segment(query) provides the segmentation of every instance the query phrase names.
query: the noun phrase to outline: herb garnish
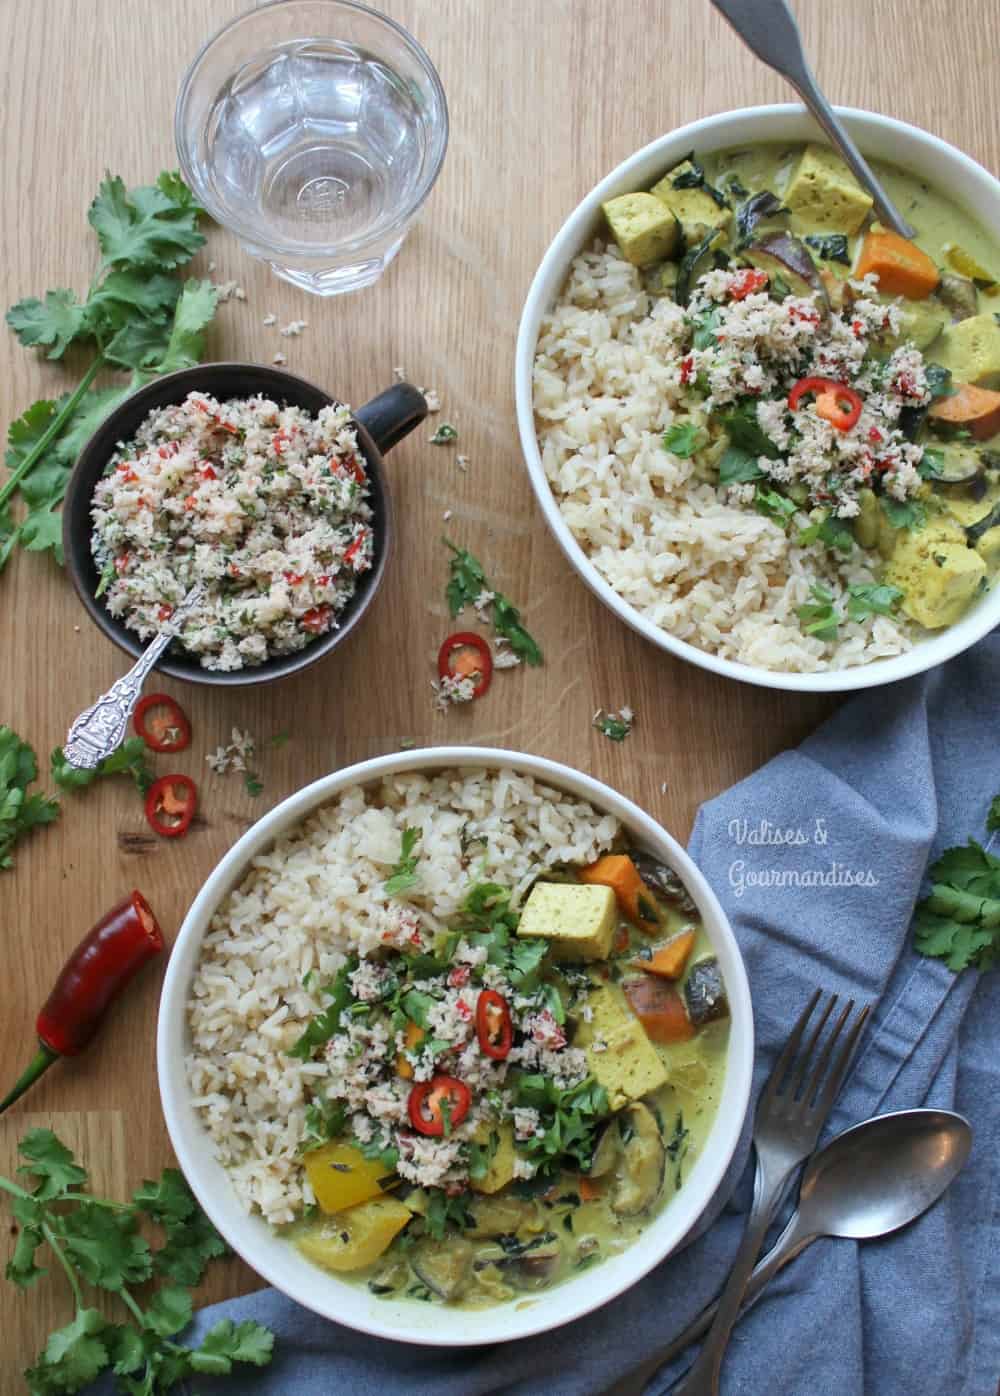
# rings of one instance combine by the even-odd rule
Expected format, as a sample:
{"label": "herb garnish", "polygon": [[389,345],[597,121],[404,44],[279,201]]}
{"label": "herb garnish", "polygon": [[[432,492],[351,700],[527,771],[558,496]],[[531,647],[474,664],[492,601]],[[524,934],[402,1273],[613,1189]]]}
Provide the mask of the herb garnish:
{"label": "herb garnish", "polygon": [[50,759],[52,780],[62,788],[70,791],[88,787],[101,777],[121,773],[130,774],[139,792],[145,794],[153,782],[154,774],[146,755],[146,742],[139,736],[126,739],[114,753],[100,761],[96,768],[81,768],[70,765],[61,747],[57,747],[52,751]]}
{"label": "herb garnish", "polygon": [[37,756],[31,746],[24,742],[7,726],[0,726],[0,869],[10,868],[13,863],[12,851],[17,841],[32,828],[52,822],[58,815],[60,802],[38,793],[28,794],[27,787],[38,778]]}
{"label": "herb garnish", "polygon": [[543,659],[542,652],[534,639],[521,623],[521,614],[509,599],[490,585],[480,562],[469,552],[444,539],[445,544],[452,552],[449,581],[445,590],[451,616],[456,618],[467,605],[476,603],[483,593],[489,593],[494,630],[508,641],[511,651],[530,665],[540,665]]}
{"label": "herb garnish", "polygon": [[888,584],[855,584],[848,587],[847,618],[852,621],[862,622],[876,614],[891,615],[904,595],[902,590]]}
{"label": "herb garnish", "polygon": [[[42,299],[26,298],[10,308],[5,319],[24,347],[48,348],[48,359],[60,359],[70,345],[88,344],[98,351],[75,390],[57,399],[36,401],[9,428],[5,461],[11,473],[0,489],[0,568],[19,544],[32,551],[51,551],[62,564],[62,531],[58,511],[72,467],[82,447],[103,419],[149,377],[196,364],[201,357],[203,330],[215,314],[217,290],[209,281],[190,280],[183,285],[173,273],[206,242],[196,225],[202,211],[178,174],[163,172],[155,185],[127,191],[120,177],[106,177],[88,213],[102,253],[99,270],[83,302],[69,289],[49,290]],[[110,367],[133,370],[128,384],[95,390],[90,387],[99,372]],[[20,522],[14,519],[8,505],[17,490],[28,510]]]}
{"label": "herb garnish", "polygon": [[421,835],[421,829],[406,827],[402,833],[400,858],[393,867],[392,875],[385,881],[384,890],[387,896],[397,896],[415,886],[418,880],[417,867],[419,856],[413,852],[417,840]]}
{"label": "herb garnish", "polygon": [[840,263],[846,265],[850,265],[850,259],[847,236],[841,234],[807,234],[803,240],[821,259]]}
{"label": "herb garnish", "polygon": [[328,1042],[338,1031],[342,1014],[354,998],[348,977],[358,966],[357,957],[352,956],[342,965],[333,981],[321,987],[319,992],[332,1000],[326,1009],[314,1018],[289,1050],[288,1055],[300,1060],[309,1060],[315,1048]]}
{"label": "herb garnish", "polygon": [[570,1166],[584,1172],[591,1166],[600,1123],[610,1112],[607,1091],[590,1076],[571,1088],[561,1088],[549,1077],[534,1073],[521,1076],[514,1087],[518,1104],[539,1110],[541,1134],[534,1135],[520,1146],[523,1153],[537,1164],[540,1174],[557,1171],[561,1159],[567,1160]]}
{"label": "herb garnish", "polygon": [[264,787],[262,782],[259,777],[258,773],[249,770],[244,773],[244,785],[247,793],[252,797],[258,797],[263,791]]}
{"label": "herb garnish", "polygon": [[879,495],[881,506],[891,526],[895,529],[915,530],[923,527],[926,521],[926,509],[920,501],[914,498],[901,501],[886,495]]}
{"label": "herb garnish", "polygon": [[671,184],[673,188],[681,190],[689,188],[697,188],[702,190],[721,208],[728,209],[727,199],[718,190],[707,181],[703,167],[695,160],[693,151],[678,164],[679,173],[672,172]]}
{"label": "herb garnish", "polygon": [[457,440],[458,436],[457,429],[451,424],[446,422],[442,422],[435,432],[429,439],[430,444],[434,444],[438,445],[447,444]]}
{"label": "herb garnish", "polygon": [[703,434],[702,429],[693,423],[675,423],[668,428],[663,437],[663,445],[666,450],[683,459],[690,458],[698,448]]}
{"label": "herb garnish", "polygon": [[[78,1392],[109,1367],[123,1380],[123,1388],[140,1396],[163,1396],[193,1374],[229,1375],[235,1362],[264,1367],[271,1359],[275,1335],[252,1320],[237,1325],[227,1319],[214,1326],[196,1349],[171,1341],[191,1323],[193,1308],[190,1287],[199,1284],[209,1260],[227,1253],[227,1248],[199,1208],[178,1170],[167,1167],[157,1182],[146,1181],[126,1204],[95,1197],[85,1190],[89,1175],[51,1130],[34,1129],[17,1146],[25,1162],[17,1171],[33,1180],[29,1188],[0,1176],[0,1189],[12,1196],[11,1208],[21,1230],[5,1276],[21,1289],[28,1289],[46,1270],[36,1262],[38,1249],[46,1243],[68,1279],[77,1306],[73,1321],[50,1335],[47,1344],[25,1376],[32,1393]],[[131,1316],[122,1323],[110,1322],[101,1310],[85,1305],[81,1281],[117,1295]],[[154,1250],[139,1232],[139,1223],[146,1218],[164,1231],[164,1244]],[[157,1277],[160,1286],[139,1305],[130,1288]]]}
{"label": "herb garnish", "polygon": [[634,721],[634,714],[630,708],[624,706],[616,713],[609,713],[600,708],[593,716],[592,725],[611,741],[622,742],[630,734]]}
{"label": "herb garnish", "polygon": [[682,1166],[690,1145],[690,1132],[684,1125],[682,1112],[678,1111],[672,1135],[666,1146],[666,1153],[669,1160],[674,1169],[674,1182],[675,1190],[679,1190],[682,1182]]}
{"label": "herb garnish", "polygon": [[797,607],[797,616],[803,623],[804,632],[824,642],[834,643],[837,638],[838,618],[833,605],[833,595],[827,588],[817,582],[810,585],[810,593],[814,600]]}
{"label": "herb garnish", "polygon": [[[971,838],[967,846],[948,849],[930,868],[931,894],[918,904],[914,921],[914,947],[920,954],[941,959],[956,973],[968,967],[987,970],[995,966],[1000,958],[1000,860]],[[991,828],[1000,827],[1000,809],[997,796],[990,808]]]}

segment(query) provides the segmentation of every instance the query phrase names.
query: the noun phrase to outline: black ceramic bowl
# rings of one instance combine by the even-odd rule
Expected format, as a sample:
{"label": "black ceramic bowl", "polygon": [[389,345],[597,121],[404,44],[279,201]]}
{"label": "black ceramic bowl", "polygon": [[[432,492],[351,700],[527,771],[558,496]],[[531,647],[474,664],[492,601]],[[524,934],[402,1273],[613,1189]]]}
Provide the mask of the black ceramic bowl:
{"label": "black ceramic bowl", "polygon": [[[110,615],[96,594],[100,578],[91,551],[92,523],[90,512],[94,490],[118,444],[131,438],[151,410],[182,402],[191,391],[205,392],[222,401],[261,394],[281,404],[302,408],[314,414],[336,401],[329,393],[293,375],[271,367],[237,363],[218,363],[198,366],[160,377],[133,394],[102,423],[80,454],[66,492],[63,515],[63,536],[66,567],[84,606],[99,628],[119,647],[137,658],[144,647],[135,634]],[[341,644],[360,622],[378,590],[386,568],[392,540],[392,512],[382,456],[424,419],[428,410],[423,395],[412,385],[399,382],[354,412],[358,439],[365,458],[370,485],[369,502],[373,512],[374,554],[372,568],[359,577],[355,593],[338,618],[338,627],[310,642],[303,650],[233,672],[208,671],[174,644],[156,667],[162,673],[184,681],[219,686],[251,685],[271,681],[304,669]]]}

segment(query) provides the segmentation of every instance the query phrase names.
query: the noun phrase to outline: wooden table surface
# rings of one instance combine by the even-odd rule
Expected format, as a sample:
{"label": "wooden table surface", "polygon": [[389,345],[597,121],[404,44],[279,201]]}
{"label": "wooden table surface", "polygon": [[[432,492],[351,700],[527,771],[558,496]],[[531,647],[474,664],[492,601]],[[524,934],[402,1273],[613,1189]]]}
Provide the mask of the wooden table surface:
{"label": "wooden table surface", "polygon": [[[221,306],[205,357],[267,361],[283,349],[290,367],[358,404],[389,383],[397,364],[419,385],[436,388],[471,465],[461,474],[452,448],[431,447],[421,429],[394,451],[388,467],[399,518],[398,544],[384,589],[360,635],[328,662],[279,685],[225,692],[166,683],[191,715],[195,740],[175,765],[201,781],[204,822],[181,843],[148,838],[139,798],[123,779],[65,798],[60,821],[21,844],[14,870],[0,873],[5,964],[0,989],[0,1082],[12,1081],[33,1051],[33,1018],[66,954],[101,912],[135,884],[147,894],[172,938],[206,873],[255,818],[307,781],[349,762],[396,750],[402,741],[496,744],[565,760],[610,781],[686,839],[698,805],[810,731],[833,703],[726,682],[660,653],[612,617],[571,572],[536,511],[519,452],[512,396],[512,357],[520,307],[537,262],[565,214],[610,167],[650,139],[705,113],[787,98],[782,82],[753,61],[705,0],[511,0],[381,0],[385,9],[420,37],[438,66],[451,104],[451,144],[442,174],[420,222],[381,283],[357,296],[321,302],[284,284],[217,228],[191,269],[240,282],[247,298]],[[0,87],[4,196],[0,219],[4,303],[60,285],[85,289],[96,262],[85,211],[106,168],[140,184],[176,163],[171,132],[176,83],[203,38],[246,6],[246,0],[7,1]],[[1000,133],[986,49],[1000,17],[998,1],[798,0],[796,7],[819,77],[835,101],[883,111],[930,128],[995,171],[1000,167]],[[0,1119],[0,1172],[11,1172],[17,1140],[30,1125],[49,1124],[83,1154],[97,1186],[119,1196],[172,1160],[156,1089],[153,1043],[160,970],[147,973],[84,1058],[55,1067],[29,1100]],[[0,577],[0,718],[36,747],[45,768],[70,719],[125,670],[124,658],[86,619],[65,576],[48,558],[21,554]],[[544,668],[499,675],[487,700],[443,716],[432,711],[430,685],[437,646],[447,631],[442,514],[451,509],[448,533],[483,559],[496,583],[519,602],[547,654]],[[71,1310],[58,1274],[25,1295],[0,1287],[0,1394],[23,1390],[18,1372]],[[7,423],[39,396],[62,393],[86,360],[53,366],[0,333],[0,403]],[[263,793],[252,799],[238,776],[212,777],[203,758],[237,725],[258,737]],[[237,1260],[217,1265],[199,1300],[204,1303],[256,1287],[258,1278]],[[589,726],[595,708],[625,703],[638,714],[632,737],[614,745]],[[310,322],[301,338],[280,339],[265,314]],[[291,740],[274,750],[270,738],[286,730]]]}

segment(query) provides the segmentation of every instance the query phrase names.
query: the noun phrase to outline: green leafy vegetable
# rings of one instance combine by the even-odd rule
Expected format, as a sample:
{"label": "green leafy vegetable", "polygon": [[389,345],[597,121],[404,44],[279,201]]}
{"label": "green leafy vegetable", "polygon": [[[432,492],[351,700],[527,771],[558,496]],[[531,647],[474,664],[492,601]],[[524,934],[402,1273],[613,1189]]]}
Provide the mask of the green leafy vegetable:
{"label": "green leafy vegetable", "polygon": [[611,741],[622,742],[631,732],[634,719],[630,709],[626,707],[615,713],[608,713],[601,709],[595,714],[592,720],[592,725]]}
{"label": "green leafy vegetable", "polygon": [[666,1154],[674,1170],[674,1184],[675,1190],[679,1190],[682,1182],[682,1168],[684,1159],[690,1146],[690,1131],[685,1127],[682,1112],[678,1111],[670,1140],[666,1143]]}
{"label": "green leafy vegetable", "polygon": [[[120,1380],[120,1389],[136,1396],[166,1396],[195,1373],[229,1375],[237,1362],[260,1366],[271,1360],[274,1338],[270,1332],[251,1320],[237,1326],[227,1320],[213,1328],[196,1349],[173,1340],[188,1327],[194,1312],[190,1287],[200,1282],[208,1259],[225,1254],[226,1246],[203,1215],[177,1169],[165,1169],[159,1181],[145,1181],[127,1204],[94,1197],[86,1189],[88,1175],[65,1145],[48,1129],[35,1129],[21,1139],[19,1175],[31,1180],[27,1187],[0,1176],[0,1191],[8,1195],[21,1232],[5,1276],[24,1290],[43,1272],[35,1263],[36,1250],[46,1244],[69,1281],[77,1310],[71,1322],[53,1332],[25,1377],[34,1396],[79,1392],[109,1368]],[[124,1323],[115,1323],[84,1301],[83,1283],[116,1294],[128,1315]],[[140,1219],[152,1220],[164,1232],[164,1244],[154,1250],[138,1229]],[[145,1295],[145,1309],[139,1304],[130,1289],[155,1274],[170,1279]]]}
{"label": "green leafy vegetable", "polygon": [[468,604],[473,604],[485,593],[489,593],[494,629],[507,640],[513,653],[530,665],[541,665],[543,658],[542,652],[534,639],[522,624],[520,611],[501,593],[490,586],[481,563],[470,553],[445,539],[445,544],[452,552],[446,596],[451,616],[456,618]]}
{"label": "green leafy vegetable", "polygon": [[36,780],[38,772],[35,751],[7,726],[0,726],[0,870],[13,866],[13,849],[18,840],[35,827],[52,822],[59,814],[59,802],[37,793],[28,794],[27,787]]}
{"label": "green leafy vegetable", "polygon": [[687,305],[698,265],[709,251],[718,236],[718,230],[712,229],[699,244],[686,252],[680,263],[675,290],[675,300],[682,306]]}
{"label": "green leafy vegetable", "polygon": [[699,447],[703,432],[698,426],[692,423],[675,423],[669,427],[664,435],[663,444],[666,450],[681,458],[686,459],[691,457]]}
{"label": "green leafy vegetable", "polygon": [[420,858],[413,850],[422,833],[418,828],[405,827],[402,834],[400,858],[393,867],[392,874],[384,884],[385,894],[391,897],[398,895],[413,888],[420,879],[416,869]]}
{"label": "green leafy vegetable", "polygon": [[944,455],[940,449],[932,447],[925,447],[917,468],[921,477],[925,479],[937,479],[942,475],[944,467]]}
{"label": "green leafy vegetable", "polygon": [[[1000,962],[1000,860],[970,838],[968,846],[947,849],[928,871],[932,885],[930,895],[918,903],[913,924],[915,950],[923,955],[942,959],[956,973],[968,967],[988,970]],[[988,827],[995,827],[998,819],[997,800],[993,801],[987,823]]]}
{"label": "green leafy vegetable", "polygon": [[757,400],[753,398],[743,398],[733,409],[718,414],[718,420],[726,431],[733,446],[740,448],[756,457],[763,456],[775,460],[780,454],[779,448],[767,435],[759,423],[757,415]]}
{"label": "green leafy vegetable", "polygon": [[[121,401],[155,374],[190,366],[200,361],[204,330],[216,311],[217,291],[208,281],[188,281],[183,287],[173,271],[193,256],[206,240],[196,227],[201,211],[178,174],[162,173],[156,185],[127,190],[119,177],[106,177],[88,215],[103,254],[99,271],[83,302],[68,288],[51,289],[43,298],[27,297],[9,308],[5,319],[23,346],[48,350],[47,358],[60,359],[72,344],[87,344],[97,352],[74,391],[56,399],[35,402],[9,429],[5,461],[11,473],[0,489],[0,568],[19,544],[30,551],[49,551],[62,563],[61,521],[58,512],[75,457],[98,425]],[[90,387],[98,372],[110,366],[133,370],[128,385],[97,390]],[[17,520],[8,507],[17,491],[25,508]]]}
{"label": "green leafy vegetable", "polygon": [[918,499],[910,499],[900,501],[885,495],[880,495],[880,504],[891,526],[895,529],[915,530],[923,527],[926,521],[926,508]]}
{"label": "green leafy vegetable", "polygon": [[449,423],[443,422],[429,439],[430,443],[439,445],[448,444],[457,440],[458,436],[457,429]]}
{"label": "green leafy vegetable", "polygon": [[340,968],[333,982],[322,987],[319,992],[332,1000],[326,1009],[311,1021],[289,1051],[288,1055],[301,1060],[309,1060],[315,1048],[323,1045],[335,1035],[339,1028],[341,1016],[353,998],[348,976],[357,968],[358,960],[352,956]]}
{"label": "green leafy vegetable", "polygon": [[247,793],[252,797],[258,797],[263,791],[264,787],[262,782],[259,777],[258,773],[249,770],[244,773],[244,785]]}
{"label": "green leafy vegetable", "polygon": [[821,259],[850,265],[850,257],[847,237],[842,234],[811,234],[804,237],[804,242],[817,253]]}
{"label": "green leafy vegetable", "polygon": [[704,170],[700,163],[694,159],[694,152],[690,153],[683,161],[679,162],[681,166],[687,165],[687,169],[681,168],[679,173],[674,174],[670,184],[676,189],[697,188],[701,189],[720,207],[726,209],[728,205],[727,201],[720,191],[707,182]]}
{"label": "green leafy vegetable", "polygon": [[848,596],[847,615],[849,620],[861,622],[876,614],[891,615],[904,595],[903,590],[887,584],[856,584],[848,587]]}
{"label": "green leafy vegetable", "polygon": [[611,1112],[605,1088],[589,1077],[572,1088],[559,1088],[551,1078],[536,1073],[521,1076],[514,1086],[517,1105],[532,1107],[539,1111],[541,1132],[520,1144],[521,1151],[538,1165],[539,1173],[556,1172],[563,1162],[571,1169],[586,1172],[591,1165],[600,1122]]}
{"label": "green leafy vegetable", "polygon": [[721,316],[721,311],[719,307],[713,306],[708,309],[688,318],[694,329],[692,340],[692,347],[696,350],[712,347],[716,342],[716,332]]}
{"label": "green leafy vegetable", "polygon": [[740,483],[752,482],[763,478],[764,473],[758,465],[758,455],[733,445],[729,445],[721,458],[719,466],[719,485],[724,486]]}
{"label": "green leafy vegetable", "polygon": [[795,501],[778,491],[764,486],[758,483],[754,495],[754,508],[777,523],[784,528],[799,508]]}
{"label": "green leafy vegetable", "polygon": [[810,593],[814,600],[797,607],[797,616],[803,624],[804,633],[812,635],[824,642],[834,642],[837,637],[839,619],[833,605],[833,596],[827,588],[817,582],[810,586]]}
{"label": "green leafy vegetable", "polygon": [[71,765],[67,760],[61,747],[52,750],[50,761],[52,778],[60,788],[70,791],[86,788],[101,777],[121,773],[130,775],[141,793],[145,793],[153,783],[154,774],[146,755],[146,745],[142,737],[127,738],[118,750],[100,762],[96,768],[81,768]]}
{"label": "green leafy vegetable", "polygon": [[986,826],[988,832],[992,833],[1000,830],[1000,793],[992,801],[987,817]]}
{"label": "green leafy vegetable", "polygon": [[952,385],[952,375],[951,371],[936,363],[928,362],[925,366],[925,378],[928,389],[931,395],[930,401],[932,402],[944,397],[953,396],[955,391]]}
{"label": "green leafy vegetable", "polygon": [[818,540],[822,542],[830,549],[849,554],[855,546],[853,530],[848,522],[825,511],[821,517],[799,532],[797,540],[800,546],[805,546]]}

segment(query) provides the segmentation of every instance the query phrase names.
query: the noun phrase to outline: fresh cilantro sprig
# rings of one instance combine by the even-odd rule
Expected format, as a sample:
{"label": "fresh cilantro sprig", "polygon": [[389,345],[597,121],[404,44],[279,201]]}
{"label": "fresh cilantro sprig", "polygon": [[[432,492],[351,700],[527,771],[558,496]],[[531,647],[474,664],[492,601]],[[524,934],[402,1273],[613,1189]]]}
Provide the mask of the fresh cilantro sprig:
{"label": "fresh cilantro sprig", "polygon": [[[158,1181],[145,1181],[126,1204],[95,1197],[87,1190],[88,1174],[51,1130],[34,1129],[19,1142],[19,1153],[25,1161],[17,1170],[22,1183],[0,1176],[0,1190],[9,1196],[19,1235],[5,1277],[25,1291],[47,1271],[37,1263],[38,1252],[45,1246],[66,1275],[77,1308],[71,1322],[52,1333],[25,1377],[33,1396],[79,1392],[109,1368],[119,1380],[119,1390],[134,1396],[164,1396],[193,1374],[229,1375],[235,1362],[264,1367],[272,1358],[274,1335],[252,1320],[237,1325],[226,1319],[211,1329],[196,1348],[173,1341],[190,1323],[194,1312],[190,1288],[199,1283],[210,1260],[226,1253],[225,1244],[210,1225],[177,1169],[166,1168]],[[124,1322],[114,1322],[84,1301],[84,1284],[115,1294],[128,1314]],[[138,1229],[142,1221],[153,1222],[163,1233],[164,1243],[154,1249]],[[131,1288],[155,1279],[161,1283],[139,1303]]]}
{"label": "fresh cilantro sprig", "polygon": [[[913,925],[915,950],[922,955],[942,959],[955,974],[968,967],[987,970],[1000,963],[1000,860],[971,838],[966,846],[947,849],[929,870],[931,893],[917,904]],[[1000,793],[992,799],[986,820],[987,831],[992,833],[1000,829],[1000,797]]]}
{"label": "fresh cilantro sprig", "polygon": [[418,828],[405,827],[402,834],[400,858],[393,867],[391,876],[385,881],[384,890],[387,896],[394,897],[412,889],[420,879],[417,870],[419,855],[413,851],[421,832]]}
{"label": "fresh cilantro sprig", "polygon": [[810,587],[810,594],[813,599],[797,608],[797,615],[803,627],[804,633],[811,635],[824,642],[834,642],[837,637],[839,618],[833,604],[834,600],[833,594],[821,583],[813,583]]}
{"label": "fresh cilantro sprig", "polygon": [[[177,173],[163,172],[154,185],[127,190],[121,178],[106,176],[88,214],[101,254],[98,271],[84,299],[64,287],[21,300],[9,309],[5,318],[23,346],[47,350],[47,359],[61,359],[70,345],[87,345],[96,352],[76,389],[56,399],[35,401],[9,428],[5,462],[11,472],[0,490],[0,569],[18,544],[32,551],[51,551],[62,564],[62,535],[59,509],[76,456],[94,430],[116,406],[153,375],[195,365],[202,354],[204,329],[216,313],[217,289],[208,281],[190,280],[183,284],[174,273],[206,242],[197,225],[202,211]],[[128,384],[97,390],[91,386],[98,373],[109,368],[132,370]],[[25,508],[18,519],[9,507],[17,491]]]}
{"label": "fresh cilantro sprig", "polygon": [[514,1086],[517,1104],[537,1109],[540,1117],[539,1132],[520,1144],[521,1151],[537,1165],[540,1174],[556,1172],[563,1161],[571,1168],[585,1172],[590,1168],[601,1122],[611,1113],[606,1090],[590,1076],[572,1088],[561,1088],[549,1077],[535,1073],[521,1076]]}
{"label": "fresh cilantro sprig", "polygon": [[474,604],[484,592],[490,594],[494,629],[508,641],[511,651],[530,665],[540,665],[543,660],[542,651],[532,636],[522,624],[520,612],[507,597],[493,588],[488,581],[481,563],[469,552],[444,539],[445,544],[452,552],[446,595],[451,617],[457,617],[467,605]]}
{"label": "fresh cilantro sprig", "polygon": [[146,794],[155,777],[146,754],[147,750],[144,740],[139,736],[126,739],[112,755],[102,760],[96,768],[81,768],[71,765],[67,760],[61,747],[57,747],[52,751],[50,761],[52,778],[60,788],[70,791],[86,788],[101,777],[121,773],[130,775],[140,793]]}
{"label": "fresh cilantro sprig", "polygon": [[592,719],[592,725],[611,741],[623,742],[630,733],[634,722],[634,715],[631,709],[626,706],[616,712],[609,712],[599,708]]}
{"label": "fresh cilantro sprig", "polygon": [[341,966],[332,982],[321,987],[319,992],[331,1000],[327,1007],[311,1021],[289,1051],[288,1055],[300,1060],[309,1061],[315,1048],[325,1044],[338,1032],[342,1014],[354,999],[348,976],[358,967],[358,959],[352,956]]}
{"label": "fresh cilantro sprig", "polygon": [[702,443],[704,433],[700,427],[692,422],[675,423],[668,427],[663,438],[664,449],[682,459],[687,459],[691,457]]}
{"label": "fresh cilantro sprig", "polygon": [[0,726],[0,870],[13,866],[13,848],[20,838],[34,828],[52,822],[58,816],[59,802],[36,792],[28,795],[28,786],[37,779],[38,771],[36,755],[31,746],[23,741],[7,726]]}

